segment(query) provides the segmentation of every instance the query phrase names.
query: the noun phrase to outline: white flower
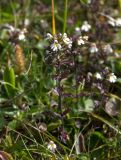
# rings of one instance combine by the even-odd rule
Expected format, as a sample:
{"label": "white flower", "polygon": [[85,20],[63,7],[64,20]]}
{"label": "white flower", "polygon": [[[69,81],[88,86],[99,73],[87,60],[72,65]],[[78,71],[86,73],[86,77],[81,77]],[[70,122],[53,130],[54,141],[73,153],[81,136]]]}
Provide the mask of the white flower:
{"label": "white flower", "polygon": [[67,48],[71,48],[72,46],[72,40],[68,38],[66,33],[64,33],[62,38],[64,43],[69,47]]}
{"label": "white flower", "polygon": [[98,49],[95,43],[93,43],[90,48],[91,49],[89,49],[91,53],[95,53],[98,52]]}
{"label": "white flower", "polygon": [[95,73],[96,80],[97,79],[102,79],[102,78],[101,74],[97,72],[98,73]]}
{"label": "white flower", "polygon": [[109,73],[107,80],[112,83],[115,83],[117,79],[117,77],[113,74],[115,73],[111,73],[110,75]]}
{"label": "white flower", "polygon": [[10,32],[14,32],[16,30],[12,25],[6,24],[5,26]]}
{"label": "white flower", "polygon": [[71,48],[72,47],[72,43],[69,43],[68,46],[68,48]]}
{"label": "white flower", "polygon": [[84,21],[82,25],[81,30],[87,32],[91,29],[91,25],[87,23],[89,22],[85,21]]}
{"label": "white flower", "polygon": [[75,27],[75,33],[78,35],[82,34],[81,33],[81,29],[79,27]]}
{"label": "white flower", "polygon": [[[62,37],[62,33],[57,34],[61,37]],[[67,35],[66,32],[65,34]],[[56,34],[55,36],[57,36]]]}
{"label": "white flower", "polygon": [[52,44],[50,45],[52,46],[50,46],[53,51],[56,51],[61,50],[62,47],[61,46],[56,39],[55,41],[54,39],[54,43]]}
{"label": "white flower", "polygon": [[91,0],[88,0],[87,3],[90,4],[91,2]]}
{"label": "white flower", "polygon": [[115,27],[121,27],[121,18],[113,19],[115,18],[109,17],[108,23],[112,26]]}
{"label": "white flower", "polygon": [[116,26],[116,23],[114,18],[110,17],[109,16],[108,24],[109,24],[114,27]]}
{"label": "white flower", "polygon": [[83,39],[82,40],[82,36],[80,36],[77,41],[77,44],[80,45],[84,45],[85,43]]}
{"label": "white flower", "polygon": [[30,20],[26,18],[24,21],[24,25],[27,26],[30,24]]}
{"label": "white flower", "polygon": [[78,32],[80,32],[80,28],[79,27],[75,27],[75,31]]}
{"label": "white flower", "polygon": [[104,52],[108,53],[108,54],[113,52],[113,50],[110,44],[106,44],[108,45],[105,45],[103,49],[104,51]]}
{"label": "white flower", "polygon": [[50,33],[47,33],[47,38],[45,38],[49,40],[53,39],[53,37]]}
{"label": "white flower", "polygon": [[64,33],[63,36],[63,38],[67,38],[67,33]]}
{"label": "white flower", "polygon": [[89,36],[88,38],[88,36],[83,36],[83,39],[87,41],[88,41]]}
{"label": "white flower", "polygon": [[116,21],[116,25],[117,27],[121,27],[121,18],[117,18]]}
{"label": "white flower", "polygon": [[41,26],[41,27],[45,29],[46,28],[48,27],[48,24],[46,20],[42,19],[40,20]]}
{"label": "white flower", "polygon": [[117,58],[120,58],[120,55],[116,52],[114,53]]}
{"label": "white flower", "polygon": [[25,34],[24,36],[24,32],[20,32],[18,36],[18,39],[21,40],[25,41],[26,39]]}
{"label": "white flower", "polygon": [[66,38],[63,38],[63,42],[66,44],[72,43],[72,42],[68,37],[64,37]]}
{"label": "white flower", "polygon": [[55,152],[56,147],[57,148],[56,144],[52,141],[50,141],[47,146],[47,147],[50,151]]}

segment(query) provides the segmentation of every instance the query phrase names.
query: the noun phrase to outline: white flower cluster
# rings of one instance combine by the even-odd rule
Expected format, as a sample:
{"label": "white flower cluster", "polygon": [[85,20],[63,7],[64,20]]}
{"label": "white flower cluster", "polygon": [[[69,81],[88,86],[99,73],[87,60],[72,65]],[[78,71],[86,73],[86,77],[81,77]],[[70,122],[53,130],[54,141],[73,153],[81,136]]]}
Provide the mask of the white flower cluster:
{"label": "white flower cluster", "polygon": [[98,79],[102,79],[102,75],[100,73],[96,72],[95,74],[95,78]]}
{"label": "white flower cluster", "polygon": [[24,41],[26,40],[25,32],[24,31],[20,31],[18,37],[19,40]]}
{"label": "white flower cluster", "polygon": [[53,36],[49,33],[47,33],[46,38],[48,40],[52,40],[53,38]]}
{"label": "white flower cluster", "polygon": [[49,33],[47,33],[47,38],[46,39],[50,41],[51,45],[50,46],[51,50],[55,52],[59,51],[66,47],[70,49],[71,49],[72,45],[72,40],[68,37],[66,33],[65,32],[62,36],[62,34],[54,35],[54,36]]}
{"label": "white flower cluster", "polygon": [[62,37],[63,41],[68,47],[69,48],[73,47],[72,46],[72,40],[69,38],[68,38],[66,33],[64,33]]}
{"label": "white flower cluster", "polygon": [[113,19],[115,18],[109,17],[108,24],[109,24],[113,27],[121,27],[121,18]]}
{"label": "white flower cluster", "polygon": [[94,53],[98,52],[98,49],[95,43],[92,43],[90,48],[89,49],[90,53]]}
{"label": "white flower cluster", "polygon": [[91,29],[91,25],[86,21],[84,21],[81,27],[81,31],[87,32]]}
{"label": "white flower cluster", "polygon": [[26,39],[25,33],[27,32],[26,28],[25,28],[21,30],[18,28],[13,27],[12,25],[6,24],[5,27],[9,32],[9,33],[11,36],[15,34],[13,33],[17,33],[17,36],[18,40],[23,41],[27,40]]}
{"label": "white flower cluster", "polygon": [[75,27],[75,34],[77,35],[81,35],[81,32],[87,32],[91,29],[91,25],[86,21],[85,20],[82,24],[81,28],[79,27]]}
{"label": "white flower cluster", "polygon": [[[117,80],[117,78],[114,73],[111,73],[107,75],[107,80],[111,83],[115,83]],[[101,80],[104,78],[102,77],[101,73],[96,72],[94,76],[95,76],[96,79]]]}
{"label": "white flower cluster", "polygon": [[115,73],[110,73],[108,76],[107,80],[112,83],[115,83],[117,79],[117,77],[113,74]]}
{"label": "white flower cluster", "polygon": [[80,36],[77,41],[77,44],[80,45],[84,45],[86,43],[84,42],[88,40],[88,36],[82,36],[84,37]]}
{"label": "white flower cluster", "polygon": [[106,44],[108,45],[105,45],[103,49],[105,53],[108,53],[109,54],[113,52],[113,50],[110,44]]}

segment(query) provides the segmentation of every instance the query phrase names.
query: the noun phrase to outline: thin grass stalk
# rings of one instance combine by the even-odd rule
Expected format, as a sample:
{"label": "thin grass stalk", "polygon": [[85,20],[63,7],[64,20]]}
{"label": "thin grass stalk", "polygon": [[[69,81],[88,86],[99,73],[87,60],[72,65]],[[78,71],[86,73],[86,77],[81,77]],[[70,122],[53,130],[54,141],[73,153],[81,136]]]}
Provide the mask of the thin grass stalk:
{"label": "thin grass stalk", "polygon": [[34,160],[29,150],[29,149],[26,144],[23,138],[21,137],[23,136],[20,136],[23,143],[27,152],[28,152],[29,157],[30,155],[31,160]]}
{"label": "thin grass stalk", "polygon": [[65,5],[64,14],[64,18],[63,29],[63,33],[65,33],[67,24],[67,12],[68,0],[65,0]]}
{"label": "thin grass stalk", "polygon": [[14,4],[12,3],[14,3],[13,0],[10,0],[10,5],[13,13],[14,21],[14,26],[16,29],[18,24],[16,23],[18,22],[17,17],[18,16],[15,10]]}
{"label": "thin grass stalk", "polygon": [[52,31],[53,35],[56,34],[55,19],[54,8],[54,0],[52,0]]}
{"label": "thin grass stalk", "polygon": [[121,12],[121,0],[118,0],[119,5],[119,9]]}

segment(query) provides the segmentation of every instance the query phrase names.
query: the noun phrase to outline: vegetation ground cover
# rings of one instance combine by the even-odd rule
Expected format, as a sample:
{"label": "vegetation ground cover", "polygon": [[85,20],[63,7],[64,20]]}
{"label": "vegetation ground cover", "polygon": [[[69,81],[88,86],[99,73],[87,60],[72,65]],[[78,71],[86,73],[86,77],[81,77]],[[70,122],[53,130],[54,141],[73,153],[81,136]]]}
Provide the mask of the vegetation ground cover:
{"label": "vegetation ground cover", "polygon": [[120,160],[121,154],[121,0],[60,0],[62,1],[52,0],[1,0],[0,3],[0,160],[79,160]]}

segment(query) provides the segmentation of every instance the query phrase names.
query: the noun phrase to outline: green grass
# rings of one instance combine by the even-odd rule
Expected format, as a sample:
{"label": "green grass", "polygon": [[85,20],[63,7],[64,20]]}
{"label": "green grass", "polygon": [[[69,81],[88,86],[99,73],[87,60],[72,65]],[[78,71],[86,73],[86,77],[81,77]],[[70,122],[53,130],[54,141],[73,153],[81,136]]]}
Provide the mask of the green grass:
{"label": "green grass", "polygon": [[[6,160],[56,160],[106,160],[104,159],[115,160],[120,159],[121,153],[121,112],[120,108],[121,104],[120,91],[121,83],[120,79],[121,75],[120,55],[121,49],[120,36],[121,32],[120,27],[112,27],[108,24],[108,20],[106,16],[101,13],[105,13],[113,17],[112,13],[117,12],[114,18],[120,17],[120,1],[115,2],[112,0],[109,2],[102,0],[98,3],[96,0],[94,4],[88,4],[87,0],[80,1],[74,0],[55,1],[55,8],[54,8],[56,27],[56,33],[67,32],[69,37],[72,37],[73,45],[71,50],[67,49],[64,45],[65,49],[55,53],[50,49],[51,41],[46,40],[46,34],[52,32],[51,0],[29,0],[25,1],[5,0],[1,0],[0,5],[0,155]],[[80,35],[75,32],[75,27],[80,27],[86,19],[91,26],[91,30],[87,33],[82,33],[82,37],[86,35],[89,39],[84,46],[78,46],[76,41]],[[15,47],[16,43],[20,46],[23,52],[25,59],[25,70],[20,73],[17,71],[17,67],[21,67],[15,56]],[[116,74],[117,78],[117,83],[109,83],[106,78],[112,72]],[[24,41],[16,39],[20,31],[21,32],[25,27],[27,31],[25,34],[26,40]],[[109,54],[103,52],[103,48],[106,44],[110,44],[113,49],[113,53]],[[92,43],[96,43],[99,52],[90,54],[89,50]],[[47,147],[51,140],[57,145],[54,153]],[[104,76],[104,80],[97,80],[94,76],[97,71]],[[12,26],[21,30],[10,33],[9,28]],[[52,56],[48,60],[46,50],[51,50]],[[104,70],[106,66],[110,69],[108,71]],[[27,25],[25,20],[30,22]],[[58,39],[62,44],[62,39]]]}

